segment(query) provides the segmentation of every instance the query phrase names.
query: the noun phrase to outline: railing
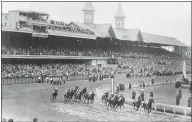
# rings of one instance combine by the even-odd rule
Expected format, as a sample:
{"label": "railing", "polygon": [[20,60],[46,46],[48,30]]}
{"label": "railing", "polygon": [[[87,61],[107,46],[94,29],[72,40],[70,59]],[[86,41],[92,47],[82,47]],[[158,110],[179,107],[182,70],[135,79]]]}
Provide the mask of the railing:
{"label": "railing", "polygon": [[66,79],[70,81],[83,80],[88,80],[88,76],[86,75],[78,75],[76,76],[68,76],[68,79]]}
{"label": "railing", "polygon": [[1,80],[1,84],[4,85],[20,84],[24,84],[35,83],[37,81],[37,77],[29,77],[25,78],[2,78]]}
{"label": "railing", "polygon": [[[24,77],[26,78],[22,77],[24,78],[2,78],[1,80],[1,84],[4,85],[21,84],[23,84],[36,83],[38,78],[39,77]],[[78,75],[80,76],[76,75],[78,76],[68,76],[68,80],[67,78],[66,81],[70,81],[81,80],[88,80],[88,76],[86,75]],[[44,79],[43,82],[46,82]]]}
{"label": "railing", "polygon": [[[159,111],[164,112],[164,114],[169,113],[173,113],[175,117],[176,114],[178,114],[186,116],[192,116],[191,112],[191,108],[189,107],[173,105],[166,104],[160,103],[156,103],[152,105],[152,109],[153,109],[156,111],[154,112]],[[108,91],[110,92],[111,90],[111,86],[109,83],[108,85],[104,85],[97,88],[96,87],[96,92],[98,99],[101,99],[101,97],[104,93]],[[146,86],[160,85],[176,83],[178,81],[176,80],[164,80],[162,81],[154,81],[154,84],[151,83],[151,81],[144,81]],[[126,104],[133,105],[133,101],[135,100],[129,99],[126,98],[126,102],[125,102]],[[133,87],[138,87],[140,86],[140,82],[134,82],[132,86]],[[126,83],[125,84],[124,82],[125,88],[129,88],[129,84],[130,82]],[[119,85],[117,84],[116,84],[114,85]]]}

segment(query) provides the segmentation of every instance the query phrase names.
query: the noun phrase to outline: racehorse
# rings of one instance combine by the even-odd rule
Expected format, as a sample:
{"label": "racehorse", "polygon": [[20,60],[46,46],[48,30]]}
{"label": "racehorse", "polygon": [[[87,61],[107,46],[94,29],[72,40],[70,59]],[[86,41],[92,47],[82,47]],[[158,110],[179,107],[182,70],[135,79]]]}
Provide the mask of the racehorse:
{"label": "racehorse", "polygon": [[110,94],[107,99],[106,102],[107,100],[107,110],[109,106],[111,107],[112,102],[111,98],[112,99],[114,95],[112,94]]}
{"label": "racehorse", "polygon": [[68,89],[64,95],[64,102],[72,100],[71,99],[71,89]]}
{"label": "racehorse", "polygon": [[116,109],[119,105],[121,111],[121,106],[124,106],[125,101],[125,97],[121,95],[120,98],[119,96],[116,102],[116,107],[115,107]]}
{"label": "racehorse", "polygon": [[56,98],[58,94],[58,90],[56,89],[54,89],[53,93],[52,91],[52,96],[53,100],[56,99]]}
{"label": "racehorse", "polygon": [[94,102],[94,98],[95,94],[94,92],[86,92],[84,95],[84,102],[85,104],[87,100],[87,103],[93,103]]}
{"label": "racehorse", "polygon": [[84,87],[80,92],[81,94],[81,98],[85,99],[84,96],[87,91],[87,88]]}
{"label": "racehorse", "polygon": [[136,106],[136,110],[138,110],[140,108],[142,100],[141,96],[139,96],[138,99],[133,102],[134,110]]}
{"label": "racehorse", "polygon": [[76,101],[81,101],[82,96],[82,92],[77,92],[77,94],[75,96]]}
{"label": "racehorse", "polygon": [[151,99],[151,97],[148,101],[143,103],[144,112],[147,108],[148,111],[148,114],[151,112],[152,104],[154,104],[154,99]]}
{"label": "racehorse", "polygon": [[108,101],[108,108],[110,105],[110,108],[115,108],[115,107],[117,103],[118,95],[115,95],[111,94],[107,101]]}
{"label": "racehorse", "polygon": [[103,102],[106,107],[107,103],[107,98],[109,97],[109,93],[107,92],[104,94],[103,94],[101,98],[102,104],[103,106]]}

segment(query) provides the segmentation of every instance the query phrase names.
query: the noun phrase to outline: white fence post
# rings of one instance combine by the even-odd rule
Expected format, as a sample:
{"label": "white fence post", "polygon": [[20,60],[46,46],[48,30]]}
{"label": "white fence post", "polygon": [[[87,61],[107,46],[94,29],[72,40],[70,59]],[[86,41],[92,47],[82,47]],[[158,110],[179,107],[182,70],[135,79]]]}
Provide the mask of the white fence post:
{"label": "white fence post", "polygon": [[174,108],[174,117],[175,115],[175,106]]}
{"label": "white fence post", "polygon": [[156,112],[156,103],[155,105],[155,114]]}
{"label": "white fence post", "polygon": [[186,108],[184,111],[185,116],[186,118]]}
{"label": "white fence post", "polygon": [[164,114],[166,114],[165,110],[165,106],[164,109]]}

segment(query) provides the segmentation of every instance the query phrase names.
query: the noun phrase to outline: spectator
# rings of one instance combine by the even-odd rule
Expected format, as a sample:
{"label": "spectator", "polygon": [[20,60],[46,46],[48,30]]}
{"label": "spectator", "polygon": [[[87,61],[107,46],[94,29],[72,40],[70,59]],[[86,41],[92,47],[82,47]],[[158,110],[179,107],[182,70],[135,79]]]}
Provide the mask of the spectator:
{"label": "spectator", "polygon": [[33,118],[33,122],[38,122],[38,119],[37,118]]}
{"label": "spectator", "polygon": [[9,119],[8,122],[14,122],[13,119]]}

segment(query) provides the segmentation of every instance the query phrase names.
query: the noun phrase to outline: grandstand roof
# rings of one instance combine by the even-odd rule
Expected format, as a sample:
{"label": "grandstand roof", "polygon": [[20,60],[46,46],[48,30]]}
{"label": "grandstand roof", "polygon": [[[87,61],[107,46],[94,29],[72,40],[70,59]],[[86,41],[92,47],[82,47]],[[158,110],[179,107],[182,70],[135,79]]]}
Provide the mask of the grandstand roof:
{"label": "grandstand roof", "polygon": [[95,9],[93,5],[92,6],[92,2],[86,2],[85,6],[83,10],[84,11],[95,11]]}
{"label": "grandstand roof", "polygon": [[48,13],[35,11],[30,11],[18,10],[11,10],[8,12],[17,12],[30,13],[35,13],[43,15],[50,15]]}
{"label": "grandstand roof", "polygon": [[165,45],[180,46],[186,47],[188,45],[186,45],[175,38],[166,36],[159,35],[146,33],[142,33],[142,35],[143,39],[147,41],[149,43],[164,44]]}
{"label": "grandstand roof", "polygon": [[124,40],[135,41],[139,41],[138,34],[139,36],[140,30],[138,29],[114,29],[115,35],[117,39]]}
{"label": "grandstand roof", "polygon": [[104,34],[105,37],[112,38],[116,38],[115,33],[111,24],[95,24],[94,27],[96,30]]}
{"label": "grandstand roof", "polygon": [[[70,22],[78,26],[83,29],[87,29],[93,32],[94,32],[94,33],[97,37],[106,38],[106,37],[111,38],[111,36],[109,32],[110,26],[112,28],[111,24],[94,24],[94,26],[92,27],[86,24],[78,22]],[[112,37],[114,37],[113,34]]]}

